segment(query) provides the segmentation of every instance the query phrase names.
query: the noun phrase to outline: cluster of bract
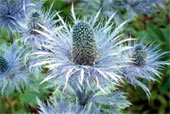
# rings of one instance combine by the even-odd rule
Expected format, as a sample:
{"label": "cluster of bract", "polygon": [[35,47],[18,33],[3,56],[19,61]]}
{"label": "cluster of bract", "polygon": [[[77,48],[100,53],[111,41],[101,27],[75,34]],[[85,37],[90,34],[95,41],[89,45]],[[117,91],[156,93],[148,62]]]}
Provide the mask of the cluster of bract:
{"label": "cluster of bract", "polygon": [[[0,0],[1,5],[0,10],[0,28],[4,27],[12,33],[13,32],[19,34],[20,38],[13,43],[9,48],[5,48],[1,47],[2,52],[0,54],[0,93],[3,95],[8,95],[16,91],[22,92],[26,86],[31,85],[32,78],[30,69],[38,69],[40,73],[45,67],[47,70],[46,76],[41,83],[50,82],[48,87],[55,87],[54,95],[58,91],[62,97],[58,98],[54,98],[54,102],[47,102],[47,104],[43,103],[39,100],[37,100],[40,107],[39,113],[48,114],[54,114],[58,113],[67,114],[67,113],[80,114],[119,113],[124,109],[131,105],[129,101],[127,100],[124,92],[120,92],[116,87],[121,85],[124,80],[128,80],[133,86],[138,85],[146,92],[149,97],[150,94],[149,89],[141,82],[137,79],[143,79],[149,81],[154,81],[157,79],[153,76],[160,76],[160,71],[163,65],[168,63],[158,59],[165,54],[160,51],[158,46],[152,48],[153,42],[146,45],[143,44],[143,39],[139,44],[132,38],[128,38],[124,39],[121,31],[123,27],[128,21],[123,22],[119,26],[115,27],[112,20],[115,17],[116,13],[112,14],[109,18],[104,21],[100,20],[100,13],[103,9],[99,10],[94,16],[79,18],[75,14],[73,6],[71,10],[72,14],[72,24],[67,23],[57,12],[51,12],[53,3],[47,11],[43,11],[42,6],[44,2],[43,0],[39,2],[33,2],[29,0]],[[145,2],[141,0],[140,1],[134,0],[129,1],[125,0],[122,0],[123,7],[132,10],[137,10],[144,5],[150,9],[152,2],[148,0]],[[57,16],[58,20],[53,19]],[[144,8],[141,12],[144,12]]]}

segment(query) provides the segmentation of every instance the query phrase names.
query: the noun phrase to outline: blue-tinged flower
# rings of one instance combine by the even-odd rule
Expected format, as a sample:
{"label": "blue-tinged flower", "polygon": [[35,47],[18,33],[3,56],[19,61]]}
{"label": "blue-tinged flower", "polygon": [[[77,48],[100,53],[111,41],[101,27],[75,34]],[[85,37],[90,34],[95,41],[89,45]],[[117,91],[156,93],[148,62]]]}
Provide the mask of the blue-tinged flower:
{"label": "blue-tinged flower", "polygon": [[146,93],[149,97],[150,93],[150,92],[148,88],[141,82],[140,83],[140,79],[143,79],[149,81],[156,81],[156,77],[160,77],[160,75],[163,74],[159,71],[162,70],[163,66],[164,65],[169,64],[165,61],[161,61],[159,60],[166,52],[161,53],[161,49],[159,49],[160,44],[154,47],[153,48],[153,43],[150,43],[146,45],[144,45],[143,41],[144,39],[139,43],[136,42],[132,43],[130,41],[129,46],[134,46],[134,49],[130,50],[128,50],[125,54],[127,57],[132,58],[133,58],[132,62],[129,63],[128,66],[123,69],[124,75],[126,77],[127,77],[130,83],[131,84],[135,86],[136,85],[140,86]]}
{"label": "blue-tinged flower", "polygon": [[30,80],[30,76],[25,67],[23,63],[24,53],[24,48],[22,46],[18,47],[17,48],[16,44],[13,44],[11,47],[7,48],[6,45],[3,47],[1,48],[5,49],[3,51],[3,55],[1,52],[0,57],[0,93],[5,96],[7,96],[15,91],[19,91],[20,92],[28,85]]}
{"label": "blue-tinged flower", "polygon": [[31,45],[36,48],[41,48],[41,44],[43,43],[43,40],[45,40],[45,36],[42,35],[35,31],[36,30],[37,30],[48,33],[53,30],[53,28],[58,21],[58,20],[53,19],[56,17],[57,13],[55,12],[51,13],[51,11],[53,4],[50,6],[49,10],[46,11],[42,9],[42,6],[44,2],[42,1],[40,1],[38,5],[35,8],[31,9],[28,15],[25,20],[21,22],[22,29],[21,30],[22,38],[21,40],[23,41],[25,45]]}
{"label": "blue-tinged flower", "polygon": [[68,101],[68,100],[67,98],[67,102],[64,102],[62,98],[61,97],[60,102],[56,102],[58,101],[55,99],[54,100],[52,103],[48,102],[46,103],[48,104],[42,103],[38,98],[38,104],[40,108],[38,109],[40,109],[39,113],[42,114],[99,114],[99,109],[92,110],[91,107],[91,105],[88,106],[87,109],[84,108],[77,103],[79,102],[77,102],[74,104]]}
{"label": "blue-tinged flower", "polygon": [[65,89],[69,83],[78,83],[82,84],[84,81],[89,84],[96,84],[98,88],[99,88],[104,92],[103,88],[107,85],[117,83],[122,80],[119,74],[122,67],[124,67],[129,60],[127,60],[120,54],[124,51],[130,48],[122,45],[123,43],[132,39],[124,39],[126,40],[120,39],[122,35],[118,35],[123,26],[126,22],[123,23],[112,31],[113,29],[113,24],[110,24],[114,14],[104,23],[98,21],[98,17],[100,13],[99,11],[96,16],[88,19],[86,17],[82,20],[77,19],[74,13],[73,6],[72,9],[72,14],[74,22],[74,26],[65,23],[61,16],[58,13],[58,16],[63,25],[63,29],[56,31],[51,31],[53,35],[51,36],[40,31],[36,31],[43,34],[47,37],[46,44],[42,45],[46,50],[40,50],[32,54],[37,56],[35,57],[39,59],[41,58],[40,62],[31,66],[32,67],[34,66],[45,65],[45,67],[49,68],[50,73],[44,81],[48,80],[53,79],[55,83],[59,87],[65,85]]}
{"label": "blue-tinged flower", "polygon": [[10,32],[14,32],[19,30],[20,26],[18,21],[23,19],[30,8],[31,8],[35,5],[29,0],[0,0],[0,29],[6,29],[10,31]]}

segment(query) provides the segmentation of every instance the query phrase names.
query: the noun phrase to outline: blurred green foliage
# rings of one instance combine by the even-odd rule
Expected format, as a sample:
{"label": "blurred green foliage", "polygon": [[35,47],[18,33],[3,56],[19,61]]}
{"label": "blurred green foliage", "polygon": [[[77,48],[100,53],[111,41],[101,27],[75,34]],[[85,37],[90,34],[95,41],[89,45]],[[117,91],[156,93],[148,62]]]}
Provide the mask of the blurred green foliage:
{"label": "blurred green foliage", "polygon": [[[125,113],[132,114],[170,114],[170,66],[166,66],[164,70],[162,71],[163,73],[158,83],[151,83],[147,85],[149,88],[151,92],[151,97],[149,101],[146,95],[142,89],[137,87],[136,89],[130,86],[131,85],[126,85],[126,87],[122,90],[127,92],[129,100],[133,105],[125,111]],[[141,39],[145,35],[147,34],[147,38],[146,38],[145,42],[155,41],[155,45],[157,44],[161,44],[161,47],[162,51],[170,51],[170,20],[169,16],[170,12],[170,3],[166,4],[164,8],[160,8],[158,12],[153,14],[149,16],[144,15],[138,16],[138,18],[134,21],[128,24],[125,29],[124,33],[128,36],[132,36],[132,37]],[[34,87],[33,88],[29,88],[23,92],[23,94],[16,93],[11,96],[7,98],[0,96],[0,114],[9,113],[18,114],[22,114],[31,112],[32,113],[36,113],[36,107],[37,109],[36,102],[36,97],[39,97],[41,99],[47,99],[50,95],[50,91],[54,91],[53,90],[45,88],[47,84],[42,84],[44,85],[33,85]],[[71,13],[70,15],[71,4],[66,3],[65,0],[54,0],[54,5],[52,9],[54,11],[61,11],[61,13],[60,13],[65,19],[69,21]],[[0,34],[0,45],[1,45],[6,42],[9,42],[8,34],[1,31]],[[44,3],[44,8],[49,8],[53,0],[49,0]],[[169,60],[170,62],[170,54],[166,54],[162,59],[163,60]],[[38,83],[39,81],[40,83],[41,79],[36,79]],[[75,8],[76,10],[76,5],[78,2],[75,3]]]}

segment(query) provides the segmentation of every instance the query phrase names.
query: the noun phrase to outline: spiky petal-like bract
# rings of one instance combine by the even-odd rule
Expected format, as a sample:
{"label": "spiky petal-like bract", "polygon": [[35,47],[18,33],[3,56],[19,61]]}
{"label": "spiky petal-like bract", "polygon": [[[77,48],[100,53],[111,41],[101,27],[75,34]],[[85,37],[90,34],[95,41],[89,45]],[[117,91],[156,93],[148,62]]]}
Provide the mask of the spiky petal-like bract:
{"label": "spiky petal-like bract", "polygon": [[[131,104],[127,99],[125,96],[126,93],[118,91],[115,90],[117,89],[113,86],[107,88],[107,94],[101,92],[100,89],[96,89],[95,86],[96,85],[93,85],[93,89],[90,88],[92,87],[88,87],[87,84],[83,84],[83,86],[80,85],[76,83],[75,83],[71,85],[71,87],[66,90],[67,94],[68,92],[70,96],[71,95],[73,94],[78,99],[79,105],[83,106],[84,107],[88,106],[88,105],[92,104],[92,105],[91,109],[94,110],[99,107],[103,107],[98,111],[102,114],[102,112],[109,113],[111,113],[120,114],[122,110],[130,106]],[[73,90],[73,92],[71,91],[69,90]]]}
{"label": "spiky petal-like bract", "polygon": [[[39,101],[38,100],[41,112],[39,113],[45,113],[50,112],[62,114],[62,113],[67,114],[67,113],[80,114],[103,114],[103,112],[106,113],[121,114],[121,111],[126,108],[130,106],[131,104],[127,99],[125,96],[126,93],[122,92],[117,92],[119,91],[113,92],[115,89],[113,85],[112,88],[107,94],[102,93],[99,89],[95,89],[91,90],[91,88],[85,85],[80,87],[77,83],[74,83],[66,89],[64,93],[68,93],[66,94],[62,94],[62,98],[60,95],[60,101],[58,104],[56,101],[51,103],[52,104],[47,103],[47,105],[44,104]],[[72,100],[71,102],[68,98],[71,98]],[[101,107],[103,108],[100,108]]]}
{"label": "spiky petal-like bract", "polygon": [[73,29],[73,53],[72,51],[73,60],[76,64],[85,65],[94,65],[94,63],[97,58],[97,49],[95,40],[94,36],[93,31],[88,24],[87,24],[83,22],[80,22],[76,24]]}
{"label": "spiky petal-like bract", "polygon": [[30,82],[29,84],[31,77],[30,79],[30,74],[25,67],[23,63],[23,61],[24,55],[23,57],[24,52],[24,48],[21,46],[22,47],[17,47],[16,44],[13,44],[11,47],[7,48],[6,46],[2,48],[5,50],[3,50],[4,54],[1,54],[0,59],[0,93],[5,96],[7,96],[15,91],[17,91],[21,92],[22,89],[30,84]]}
{"label": "spiky petal-like bract", "polygon": [[91,105],[89,105],[87,110],[83,109],[78,103],[74,104],[70,103],[67,99],[67,103],[64,103],[63,99],[60,100],[60,102],[57,102],[56,98],[51,105],[48,101],[47,104],[47,105],[43,103],[39,100],[38,99],[38,103],[40,107],[39,110],[40,108],[40,112],[38,113],[43,114],[50,114],[48,113],[53,114],[99,114],[99,110],[97,109],[94,110],[96,111],[92,111],[91,109]]}

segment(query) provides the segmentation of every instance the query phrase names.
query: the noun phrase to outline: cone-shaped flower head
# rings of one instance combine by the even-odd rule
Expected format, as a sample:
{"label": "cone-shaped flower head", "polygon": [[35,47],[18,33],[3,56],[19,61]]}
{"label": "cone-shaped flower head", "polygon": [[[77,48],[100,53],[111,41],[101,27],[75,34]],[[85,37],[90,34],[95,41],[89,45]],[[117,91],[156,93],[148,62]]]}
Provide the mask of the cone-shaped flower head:
{"label": "cone-shaped flower head", "polygon": [[73,29],[73,37],[72,35],[73,42],[73,50],[72,52],[73,60],[76,64],[85,65],[94,65],[94,63],[97,58],[97,49],[95,40],[93,31],[87,23],[83,22],[80,22],[76,24]]}
{"label": "cone-shaped flower head", "polygon": [[147,60],[147,54],[145,50],[143,49],[142,45],[138,44],[140,45],[136,45],[134,49],[133,56],[131,56],[135,59],[133,60],[135,65],[141,66],[145,64],[146,64]]}
{"label": "cone-shaped flower head", "polygon": [[[15,91],[17,91],[21,92],[22,88],[23,89],[30,84],[31,78],[30,79],[30,74],[24,65],[23,61],[24,55],[24,49],[21,45],[21,47],[17,47],[16,43],[15,45],[14,43],[12,46],[8,48],[7,46],[3,47],[1,46],[2,49],[4,49],[0,56],[0,93],[5,96],[7,96]],[[2,54],[3,53],[5,54]]]}
{"label": "cone-shaped flower head", "polygon": [[0,72],[5,72],[8,68],[8,63],[5,58],[4,59],[1,55],[0,57]]}

